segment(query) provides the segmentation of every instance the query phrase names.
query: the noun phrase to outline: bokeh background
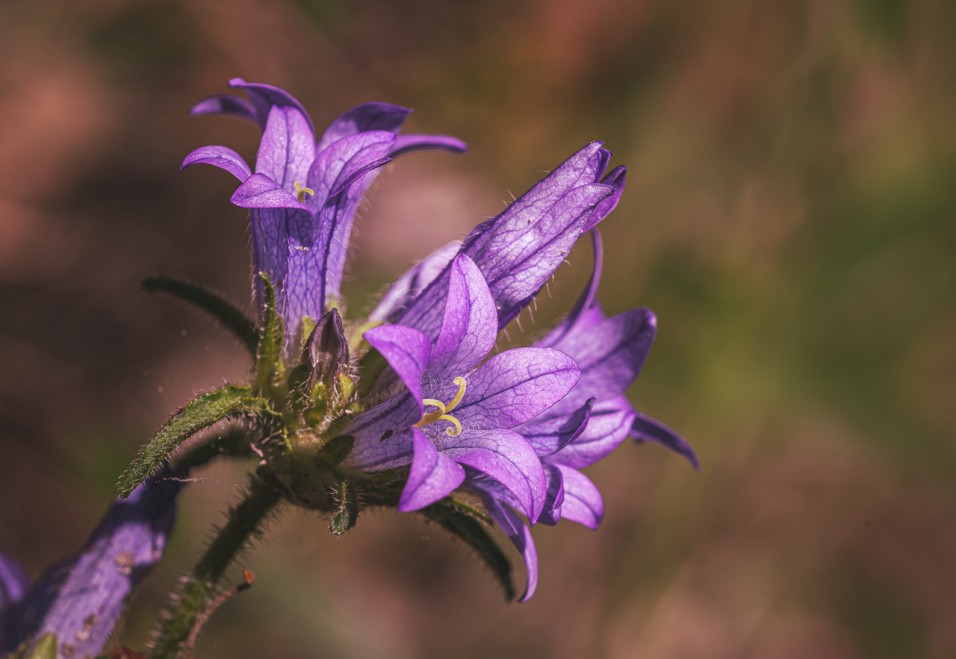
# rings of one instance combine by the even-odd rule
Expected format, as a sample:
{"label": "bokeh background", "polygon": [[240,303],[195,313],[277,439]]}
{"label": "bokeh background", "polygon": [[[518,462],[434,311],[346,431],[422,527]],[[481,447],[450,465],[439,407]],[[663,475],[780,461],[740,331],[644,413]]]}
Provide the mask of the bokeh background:
{"label": "bokeh background", "polygon": [[[604,228],[607,262],[601,295],[609,312],[649,305],[660,317],[659,339],[631,397],[637,406],[683,432],[701,453],[700,473],[660,447],[627,445],[588,472],[606,494],[607,517],[597,534],[569,523],[535,530],[541,556],[541,588],[527,605],[506,604],[491,577],[463,548],[412,516],[369,513],[347,537],[334,539],[318,515],[288,510],[242,564],[258,576],[254,589],[229,602],[213,617],[196,651],[203,657],[771,657],[956,657],[956,229],[956,4],[944,0],[752,1],[502,0],[455,3],[439,0],[129,1],[4,0],[0,15],[0,544],[33,574],[79,547],[111,498],[114,480],[134,451],[176,408],[201,389],[244,378],[249,364],[233,338],[188,308],[139,291],[140,278],[160,271],[204,282],[249,308],[249,236],[243,211],[229,205],[232,177],[208,168],[177,173],[182,156],[197,146],[220,142],[253,157],[258,131],[238,120],[187,117],[192,102],[222,90],[232,75],[282,85],[303,100],[320,126],[359,101],[385,100],[415,108],[409,130],[455,134],[471,144],[468,156],[417,152],[390,166],[367,198],[353,245],[348,311],[357,319],[388,281],[439,244],[462,236],[587,141],[601,138],[630,169],[627,192]],[[166,591],[194,560],[243,478],[244,465],[223,465],[200,473],[182,499],[181,517],[166,561],[143,589],[120,640],[141,647]],[[577,295],[591,268],[586,245],[559,272],[533,319],[522,316],[525,337],[542,333]]]}

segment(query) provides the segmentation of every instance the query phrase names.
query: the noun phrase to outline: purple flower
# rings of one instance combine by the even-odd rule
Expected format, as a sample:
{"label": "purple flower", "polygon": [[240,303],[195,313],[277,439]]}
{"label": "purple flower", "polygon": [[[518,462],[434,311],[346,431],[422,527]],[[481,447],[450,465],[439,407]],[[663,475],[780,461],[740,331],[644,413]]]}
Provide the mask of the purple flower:
{"label": "purple flower", "polygon": [[417,328],[401,325],[383,325],[364,332],[366,340],[385,357],[407,389],[357,417],[344,432],[354,437],[355,444],[347,463],[350,468],[371,471],[411,466],[398,508],[403,511],[416,510],[442,499],[462,484],[468,473],[477,474],[502,488],[529,519],[536,520],[543,510],[546,492],[545,477],[539,458],[527,440],[512,429],[543,412],[567,394],[579,377],[577,365],[566,355],[550,348],[527,348],[505,351],[481,363],[491,350],[497,335],[497,315],[490,289],[473,260],[461,254],[447,267],[447,284],[440,327],[434,341]]}
{"label": "purple flower", "polygon": [[[263,130],[254,173],[238,153],[224,146],[205,146],[187,155],[182,167],[198,163],[214,165],[234,175],[241,183],[230,200],[251,212],[255,271],[265,273],[277,291],[277,304],[285,322],[288,347],[295,344],[304,317],[316,320],[337,303],[353,219],[361,197],[373,180],[376,170],[399,154],[418,149],[439,148],[457,152],[466,150],[464,143],[451,137],[397,134],[410,110],[383,103],[366,103],[343,114],[316,140],[313,124],[300,103],[281,88],[232,79],[229,86],[245,90],[248,100],[230,94],[203,100],[192,109],[194,114],[222,113],[249,119],[259,124]],[[263,301],[263,283],[256,278],[256,291],[260,308]]]}
{"label": "purple flower", "polygon": [[9,604],[0,599],[0,619],[5,625],[0,636],[0,652],[11,651],[27,638],[40,638],[49,633],[56,634],[60,655],[65,656],[93,656],[100,652],[110,637],[125,608],[128,599],[135,587],[161,558],[175,518],[175,499],[182,486],[181,473],[166,468],[142,484],[126,499],[115,500],[80,552],[74,557],[50,569],[27,591],[22,572],[11,562],[0,557],[0,591]]}
{"label": "purple flower", "polygon": [[[618,167],[604,174],[611,153],[595,141],[578,151],[496,217],[477,226],[458,247],[457,252],[471,258],[482,273],[491,291],[498,316],[497,326],[501,329],[527,306],[565,259],[580,236],[603,220],[618,203],[625,180],[625,168]],[[454,243],[431,255],[400,278],[386,294],[371,315],[372,320],[385,320],[414,327],[431,337],[435,336],[441,324],[444,294],[448,287],[448,264],[456,252]]]}
{"label": "purple flower", "polygon": [[[443,298],[455,254],[470,256],[487,281],[498,315],[498,328],[502,328],[534,298],[583,233],[593,231],[596,268],[586,289],[568,317],[534,346],[561,351],[574,359],[582,375],[568,395],[511,431],[521,434],[531,445],[542,462],[548,487],[541,519],[552,525],[563,517],[596,529],[603,515],[603,501],[596,486],[579,470],[607,456],[629,435],[641,441],[655,441],[678,451],[698,467],[693,449],[672,430],[635,410],[623,394],[637,376],[656,333],[656,318],[648,309],[637,309],[606,319],[595,298],[600,277],[601,247],[595,226],[614,209],[624,188],[626,170],[620,166],[603,175],[611,154],[595,142],[576,153],[495,218],[480,225],[460,244],[454,242],[439,250],[405,273],[384,296],[370,319],[408,325],[434,339],[445,314]],[[533,595],[537,580],[537,557],[528,523],[515,512],[524,508],[509,489],[480,473],[471,472],[463,486],[480,494],[490,515],[522,553],[529,578],[522,601]],[[390,386],[394,378],[379,377],[378,388]]]}
{"label": "purple flower", "polygon": [[29,588],[29,580],[26,574],[18,564],[10,558],[0,552],[0,653],[10,652],[16,647],[19,621],[22,615],[21,608]]}

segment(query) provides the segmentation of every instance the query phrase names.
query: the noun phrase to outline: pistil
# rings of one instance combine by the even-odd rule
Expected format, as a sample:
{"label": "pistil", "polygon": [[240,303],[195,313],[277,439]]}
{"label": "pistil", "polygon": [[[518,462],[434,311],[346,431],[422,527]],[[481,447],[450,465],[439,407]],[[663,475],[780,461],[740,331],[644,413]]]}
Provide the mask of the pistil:
{"label": "pistil", "polygon": [[466,390],[466,380],[462,377],[456,377],[452,382],[458,386],[458,390],[453,399],[446,404],[439,400],[427,398],[423,399],[423,405],[438,408],[434,411],[424,413],[421,419],[413,426],[419,428],[429,425],[438,421],[446,421],[453,425],[445,430],[449,436],[457,436],[461,434],[462,428],[460,421],[449,413],[455,409],[461,402]]}

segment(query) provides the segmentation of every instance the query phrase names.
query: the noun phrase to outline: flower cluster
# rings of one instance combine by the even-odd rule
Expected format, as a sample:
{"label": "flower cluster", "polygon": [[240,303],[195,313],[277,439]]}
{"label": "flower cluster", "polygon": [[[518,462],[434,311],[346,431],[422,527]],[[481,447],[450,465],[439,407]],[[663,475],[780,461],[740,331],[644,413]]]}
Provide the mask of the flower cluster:
{"label": "flower cluster", "polygon": [[[611,154],[599,142],[585,145],[496,217],[483,222],[464,238],[427,256],[397,280],[366,319],[343,315],[340,288],[354,216],[363,195],[382,166],[407,151],[434,148],[463,153],[466,145],[452,137],[399,134],[409,110],[384,103],[366,103],[338,117],[319,137],[301,103],[280,88],[233,79],[229,84],[246,95],[218,95],[196,105],[193,114],[227,114],[256,122],[263,132],[254,168],[231,148],[207,145],[188,154],[182,167],[205,163],[227,171],[240,181],[231,201],[251,213],[257,323],[226,304],[180,282],[160,281],[154,286],[203,306],[234,330],[256,356],[254,382],[205,393],[183,408],[138,456],[120,482],[121,495],[82,553],[30,587],[17,565],[0,555],[0,650],[11,649],[26,638],[49,632],[81,652],[96,652],[109,635],[133,585],[162,554],[182,480],[168,479],[221,453],[255,454],[258,464],[248,500],[232,512],[236,527],[251,530],[281,500],[329,512],[332,531],[340,535],[353,527],[362,506],[379,505],[420,512],[470,543],[495,568],[501,561],[483,523],[495,524],[521,552],[527,575],[522,601],[535,593],[538,567],[530,526],[567,519],[596,529],[603,515],[602,495],[581,469],[603,459],[629,437],[668,446],[697,466],[696,454],[678,434],[633,408],[625,394],[643,365],[657,329],[653,312],[639,308],[607,318],[596,299],[603,255],[597,226],[616,206],[625,184],[625,168],[607,169]],[[493,353],[498,333],[528,306],[585,233],[591,236],[595,268],[583,294],[563,321],[531,346]],[[245,535],[231,548],[228,526],[185,585],[179,601],[206,602]],[[155,651],[182,651],[185,633],[199,625],[200,608],[168,619]],[[200,429],[226,425],[226,431],[183,459],[173,460],[173,451]],[[127,570],[116,568],[119,555],[128,558]]]}

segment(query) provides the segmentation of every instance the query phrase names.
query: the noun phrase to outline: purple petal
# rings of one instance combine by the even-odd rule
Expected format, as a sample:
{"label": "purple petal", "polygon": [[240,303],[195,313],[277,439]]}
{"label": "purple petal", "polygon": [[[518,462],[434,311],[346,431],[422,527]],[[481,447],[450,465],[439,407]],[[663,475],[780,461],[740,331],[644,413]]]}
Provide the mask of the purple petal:
{"label": "purple petal", "polygon": [[423,410],[422,405],[422,381],[431,351],[430,341],[425,335],[414,329],[397,325],[383,325],[367,330],[363,336],[385,359],[402,380],[418,404],[420,415]]}
{"label": "purple petal", "polygon": [[315,193],[305,201],[316,214],[315,229],[315,250],[306,257],[316,262],[316,266],[324,275],[311,283],[325,304],[340,297],[340,284],[345,266],[349,239],[355,213],[362,195],[374,177],[376,169],[389,162],[388,151],[394,136],[389,132],[377,131],[345,137],[319,153],[308,174],[308,185]]}
{"label": "purple petal", "polygon": [[622,166],[618,166],[606,175],[601,182],[612,187],[614,190],[611,195],[596,206],[584,230],[592,229],[612,212],[617,205],[623,192],[624,187],[626,180],[626,168]]}
{"label": "purple petal", "polygon": [[268,276],[274,287],[278,287],[281,293],[281,284],[285,280],[287,269],[287,233],[288,215],[305,212],[283,208],[251,208],[250,213],[254,259],[253,274],[253,284],[256,294],[257,308],[261,310],[264,304],[264,285],[258,273],[263,272]]}
{"label": "purple petal", "polygon": [[255,109],[249,101],[232,94],[221,94],[204,99],[193,106],[190,111],[190,115],[223,114],[249,120],[264,125],[264,119],[260,122]]}
{"label": "purple petal", "polygon": [[507,430],[488,430],[484,431],[467,431],[458,436],[450,437],[444,434],[434,433],[433,440],[439,450],[454,458],[458,463],[475,469],[499,483],[512,493],[529,519],[534,522],[542,511],[547,492],[547,486],[542,465],[534,450],[521,435]]}
{"label": "purple petal", "polygon": [[514,429],[524,436],[534,448],[539,457],[544,457],[556,453],[579,437],[587,427],[595,400],[591,397],[582,405],[570,413],[560,412],[556,414],[551,413],[558,405]]}
{"label": "purple petal", "polygon": [[314,134],[314,129],[308,114],[300,102],[286,91],[271,85],[259,83],[249,83],[241,78],[233,78],[228,83],[230,87],[243,89],[249,96],[254,112],[254,118],[261,126],[265,127],[272,108],[274,107],[294,109],[306,119],[310,132]]}
{"label": "purple petal", "polygon": [[[597,205],[615,192],[613,187],[598,182],[609,155],[598,143],[593,143],[575,154],[506,209],[501,215],[478,226],[464,241],[462,252],[472,258],[485,276],[498,308],[499,328],[503,327],[525,307],[563,261],[584,229]],[[447,284],[444,273],[394,320],[403,324],[416,327],[430,336],[436,336],[441,319],[435,312],[436,300],[440,299]]]}
{"label": "purple petal", "polygon": [[226,147],[213,145],[198,148],[186,156],[181,166],[181,170],[196,163],[215,166],[228,172],[234,176],[241,182],[245,181],[252,174],[249,166],[241,156],[233,150]]}
{"label": "purple petal", "polygon": [[561,507],[564,501],[565,493],[562,473],[558,467],[545,461],[543,465],[545,471],[547,486],[547,493],[542,514],[538,521],[553,526],[560,520],[561,514]]}
{"label": "purple petal", "polygon": [[404,273],[387,291],[368,318],[373,321],[384,321],[390,316],[398,314],[440,274],[452,260],[459,250],[461,245],[460,241],[453,241],[440,248]]}
{"label": "purple petal", "polygon": [[409,464],[413,450],[411,426],[421,418],[421,405],[408,392],[391,398],[356,417],[345,429],[342,434],[352,436],[354,440],[353,448],[345,463],[348,467],[359,470],[374,471],[394,468]]}
{"label": "purple petal", "polygon": [[463,255],[456,258],[450,269],[448,293],[446,299],[442,326],[430,359],[428,373],[436,379],[451,379],[472,370],[493,348],[497,334],[497,315],[489,289],[481,273],[471,259]]}
{"label": "purple petal", "polygon": [[306,115],[296,109],[276,106],[270,110],[259,148],[255,169],[257,173],[264,174],[276,182],[278,186],[290,192],[295,189],[295,182],[305,186],[315,155],[315,145],[310,123]]}
{"label": "purple petal", "polygon": [[0,552],[0,653],[12,652],[18,644],[19,639],[18,628],[21,613],[20,609],[29,588],[30,582],[28,577],[19,564]]}
{"label": "purple petal", "polygon": [[579,322],[551,346],[568,354],[575,360],[581,371],[581,379],[578,386],[583,396],[603,398],[620,394],[633,383],[645,361],[653,342],[656,331],[656,318],[649,309],[635,309],[607,319],[598,320],[601,312],[594,306],[586,322]]}
{"label": "purple petal", "polygon": [[575,469],[561,465],[556,466],[561,471],[564,489],[564,500],[560,507],[560,518],[577,522],[593,530],[597,529],[603,517],[604,511],[603,499],[598,489],[585,475]]}
{"label": "purple petal", "polygon": [[287,333],[286,337],[290,347],[298,344],[297,333],[302,324],[302,319],[307,317],[315,320],[324,314],[327,307],[324,287],[321,285],[324,277],[325,251],[321,236],[317,236],[317,221],[310,213],[297,212],[288,216],[286,220],[286,237],[285,252],[286,276],[282,284],[282,294],[280,308],[286,321]]}
{"label": "purple petal", "polygon": [[308,212],[308,208],[297,199],[295,195],[287,191],[275,181],[261,173],[255,173],[250,176],[237,188],[230,201],[239,207],[253,209],[295,209]]}
{"label": "purple petal", "polygon": [[384,131],[374,131],[352,135],[337,141],[329,147],[318,152],[308,172],[307,185],[316,192],[311,199],[324,200],[340,192],[354,182],[356,178],[368,171],[370,165],[378,166],[387,161],[390,148],[395,135]]}
{"label": "purple petal", "polygon": [[479,429],[512,428],[536,416],[564,397],[579,379],[579,370],[573,359],[561,352],[547,348],[518,348],[501,353],[491,358],[466,378],[467,388],[461,403],[454,413],[465,427]]}
{"label": "purple petal", "polygon": [[512,542],[522,556],[526,569],[526,585],[525,590],[518,601],[523,602],[529,600],[533,595],[536,589],[538,578],[538,560],[534,541],[529,528],[517,514],[506,506],[501,505],[492,499],[487,499],[485,503],[490,515]]}
{"label": "purple petal", "polygon": [[414,135],[398,136],[395,140],[389,155],[396,156],[414,151],[428,149],[441,149],[456,153],[463,153],[469,150],[466,143],[454,137],[441,135]]}
{"label": "purple petal", "polygon": [[631,431],[635,413],[628,400],[621,395],[613,398],[596,402],[593,407],[586,427],[576,439],[548,458],[552,462],[579,468],[587,466],[601,460],[612,452],[621,444]]}
{"label": "purple petal", "polygon": [[448,456],[438,452],[434,445],[420,430],[413,428],[412,433],[414,452],[407,482],[399,500],[398,511],[408,512],[420,509],[442,499],[459,487],[464,480],[465,473],[461,466]]}
{"label": "purple petal", "polygon": [[39,638],[48,633],[56,634],[63,656],[95,656],[110,637],[133,589],[149,572],[162,555],[175,518],[175,499],[182,486],[182,475],[167,469],[144,482],[125,500],[116,500],[77,557],[69,564],[56,571],[58,586],[49,593],[51,599],[38,613],[42,619],[34,635]]}
{"label": "purple petal", "polygon": [[638,442],[649,441],[658,443],[671,449],[683,456],[691,463],[695,470],[699,470],[700,466],[698,456],[690,444],[677,433],[660,422],[650,417],[638,412],[634,420],[631,434]]}
{"label": "purple petal", "polygon": [[386,131],[396,135],[412,110],[385,103],[373,102],[360,105],[346,112],[332,122],[319,141],[318,150],[321,151],[340,139],[359,133],[371,131]]}

